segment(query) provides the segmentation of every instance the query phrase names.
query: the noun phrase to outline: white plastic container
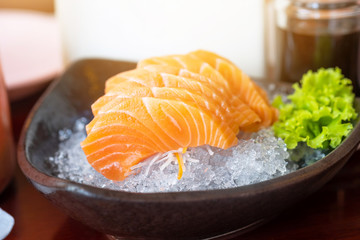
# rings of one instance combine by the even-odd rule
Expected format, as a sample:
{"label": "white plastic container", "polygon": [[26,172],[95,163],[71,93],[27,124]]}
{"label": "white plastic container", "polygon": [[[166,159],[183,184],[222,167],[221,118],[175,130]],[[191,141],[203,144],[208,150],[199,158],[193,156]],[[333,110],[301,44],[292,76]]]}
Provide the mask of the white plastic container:
{"label": "white plastic container", "polygon": [[251,76],[259,78],[263,77],[265,73],[264,46],[264,5],[263,0],[165,0],[56,0],[56,14],[58,18],[62,35],[64,54],[67,63],[83,58],[96,57],[134,61],[154,56],[173,54],[181,54],[198,49],[203,49],[215,52],[229,59]]}

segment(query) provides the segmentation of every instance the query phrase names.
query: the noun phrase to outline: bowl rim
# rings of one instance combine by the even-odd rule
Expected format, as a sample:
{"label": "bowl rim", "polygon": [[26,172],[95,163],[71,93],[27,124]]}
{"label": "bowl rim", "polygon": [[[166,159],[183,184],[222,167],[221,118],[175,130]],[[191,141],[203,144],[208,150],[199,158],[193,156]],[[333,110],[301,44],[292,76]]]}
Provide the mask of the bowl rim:
{"label": "bowl rim", "polygon": [[[179,192],[164,192],[142,193],[108,189],[75,182],[49,175],[41,171],[34,166],[27,157],[25,144],[28,130],[33,119],[46,97],[51,94],[55,87],[61,83],[63,78],[64,73],[56,79],[55,79],[40,97],[31,110],[26,120],[21,132],[17,149],[17,157],[20,168],[24,174],[32,183],[45,192],[47,188],[54,188],[58,190],[71,191],[86,195],[90,195],[103,198],[120,199],[127,201],[131,201],[152,202],[150,201],[163,202],[196,201],[214,199],[233,198],[241,196],[246,196],[273,191],[274,189],[283,188],[302,181],[318,174],[337,163],[343,157],[350,157],[360,143],[360,121],[357,121],[351,132],[343,142],[335,149],[322,159],[311,165],[302,168],[290,173],[269,180],[233,188]],[[80,60],[72,64],[70,68],[76,67],[77,64],[81,64],[87,61],[110,61],[123,62],[121,61],[97,58],[89,58]],[[360,104],[360,97],[354,100]]]}

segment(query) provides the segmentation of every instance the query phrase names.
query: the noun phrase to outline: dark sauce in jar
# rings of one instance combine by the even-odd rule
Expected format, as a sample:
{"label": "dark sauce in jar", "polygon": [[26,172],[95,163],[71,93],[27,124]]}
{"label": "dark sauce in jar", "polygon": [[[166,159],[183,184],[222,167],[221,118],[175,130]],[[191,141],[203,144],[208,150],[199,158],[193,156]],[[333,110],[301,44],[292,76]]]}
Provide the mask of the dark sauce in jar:
{"label": "dark sauce in jar", "polygon": [[[360,15],[346,18],[314,19],[307,19],[302,16],[301,18],[294,16],[294,8],[300,6],[294,6],[288,12],[286,25],[280,26],[276,26],[277,49],[276,58],[276,63],[278,66],[276,69],[276,78],[281,81],[290,82],[298,82],[301,78],[303,74],[310,70],[316,71],[320,68],[338,67],[341,69],[344,76],[352,80],[355,92],[358,97],[360,94],[359,84],[360,80]],[[319,9],[316,9],[319,16]],[[333,8],[327,11],[334,11]],[[322,10],[323,15],[325,10]]]}
{"label": "dark sauce in jar", "polygon": [[[279,70],[279,79],[288,82],[296,82],[300,80],[302,75],[309,70],[315,71],[320,68],[337,67],[341,69],[344,76],[354,81],[359,80],[360,64],[360,54],[359,50],[360,32],[355,32],[342,35],[312,35],[300,34],[282,29],[278,28],[276,33],[279,37],[279,42],[277,43],[285,47],[279,49],[277,64],[281,64],[283,66]],[[359,88],[356,84],[354,91],[359,92]]]}

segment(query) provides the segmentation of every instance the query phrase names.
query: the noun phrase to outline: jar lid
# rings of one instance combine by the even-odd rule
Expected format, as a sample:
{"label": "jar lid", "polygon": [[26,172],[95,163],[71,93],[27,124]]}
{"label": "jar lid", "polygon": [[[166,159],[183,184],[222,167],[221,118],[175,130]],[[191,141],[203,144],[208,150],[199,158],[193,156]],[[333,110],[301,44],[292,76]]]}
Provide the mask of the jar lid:
{"label": "jar lid", "polygon": [[326,9],[330,10],[333,9],[337,9],[349,7],[356,5],[358,1],[356,0],[297,0],[293,1],[293,4],[299,7],[302,7],[310,9]]}
{"label": "jar lid", "polygon": [[303,19],[334,19],[347,18],[356,16],[360,16],[360,2],[356,0],[293,0],[290,5],[286,11],[287,16],[292,18]]}

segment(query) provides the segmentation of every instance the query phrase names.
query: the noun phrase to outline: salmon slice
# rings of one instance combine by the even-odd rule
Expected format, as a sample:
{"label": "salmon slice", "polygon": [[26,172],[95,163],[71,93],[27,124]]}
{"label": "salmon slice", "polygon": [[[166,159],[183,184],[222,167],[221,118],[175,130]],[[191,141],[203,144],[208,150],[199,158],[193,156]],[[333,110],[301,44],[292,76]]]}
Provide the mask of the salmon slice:
{"label": "salmon slice", "polygon": [[229,81],[231,85],[235,95],[239,95],[245,103],[246,103],[261,117],[262,121],[261,126],[264,127],[270,126],[273,122],[277,120],[277,116],[276,111],[269,103],[266,96],[266,93],[258,86],[243,72],[230,61],[214,53],[202,50],[198,50],[187,54],[193,57],[203,60],[215,69],[221,73],[221,75]]}
{"label": "salmon slice", "polygon": [[[219,92],[220,90],[222,95],[229,103],[231,107],[231,112],[235,113],[239,113],[240,115],[233,116],[235,121],[239,124],[240,130],[245,131],[249,131],[248,126],[262,126],[261,119],[259,115],[237,95],[235,95],[230,92],[226,90],[222,91],[224,88],[219,87],[217,83],[212,82],[211,79],[200,74],[194,73],[184,69],[181,69],[178,75],[190,78],[195,79],[200,82],[207,83],[213,86],[213,91]],[[201,70],[204,71],[208,71],[209,68],[207,66]],[[256,128],[252,127],[252,131],[257,131]]]}
{"label": "salmon slice", "polygon": [[[149,138],[151,139],[149,143],[156,149],[160,152],[166,152],[174,143],[173,139],[166,139],[164,140],[157,135],[163,132],[156,123],[152,123],[152,125],[146,125],[142,122],[142,118],[150,116],[145,115],[140,117],[129,111],[122,111],[118,110],[116,114],[102,114],[95,116],[93,120],[90,122],[91,128],[87,129],[87,138],[83,142],[84,144],[95,141],[100,137],[104,137],[103,132],[110,132],[111,129],[113,129],[113,134],[122,134],[135,137],[147,139]],[[108,127],[109,125],[113,125],[112,128]],[[110,129],[105,131],[105,129],[109,128]]]}
{"label": "salmon slice", "polygon": [[[233,131],[224,123],[215,119],[205,111],[181,101],[154,98],[152,97],[137,98],[121,99],[121,103],[96,116],[93,120],[96,122],[88,134],[88,137],[81,144],[85,150],[90,164],[98,171],[107,177],[113,180],[122,180],[131,173],[131,166],[135,165],[141,161],[158,152],[165,152],[174,149],[199,146],[206,144],[225,149],[232,146],[237,143],[237,138]],[[130,129],[136,130],[144,135],[151,136],[157,135],[156,146],[144,143],[130,144],[126,141],[113,141],[106,134],[102,135],[102,131],[97,131],[105,126],[115,135],[123,133],[117,131],[116,125],[126,126]],[[96,137],[90,138],[94,134],[98,134]],[[88,147],[99,145],[99,147]],[[101,147],[99,142],[102,142]]]}

